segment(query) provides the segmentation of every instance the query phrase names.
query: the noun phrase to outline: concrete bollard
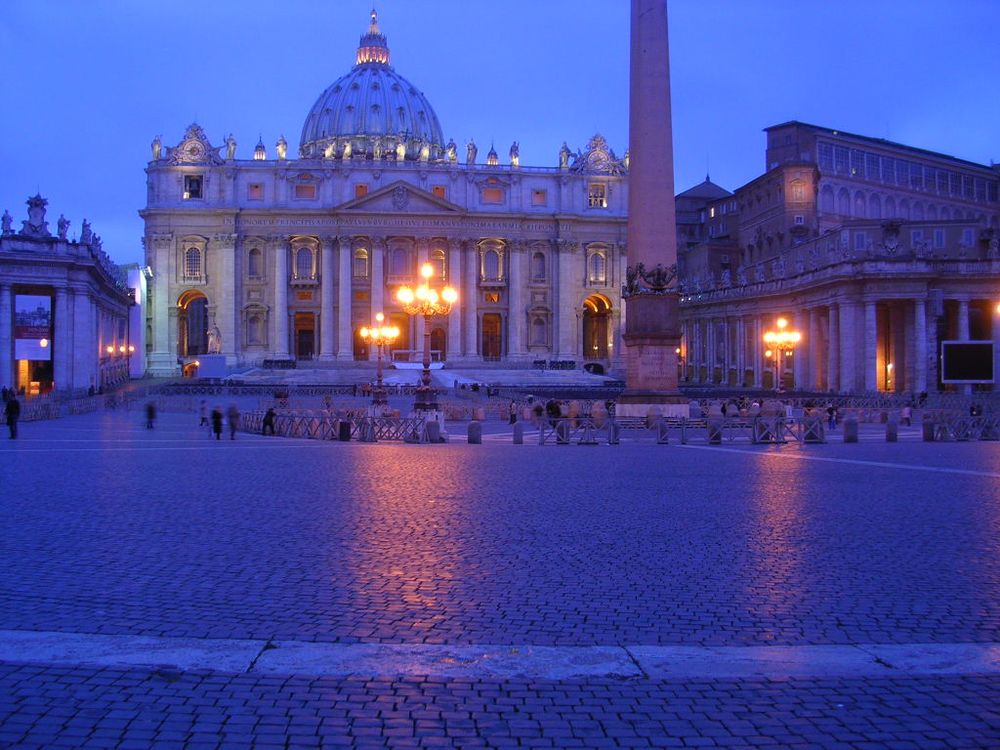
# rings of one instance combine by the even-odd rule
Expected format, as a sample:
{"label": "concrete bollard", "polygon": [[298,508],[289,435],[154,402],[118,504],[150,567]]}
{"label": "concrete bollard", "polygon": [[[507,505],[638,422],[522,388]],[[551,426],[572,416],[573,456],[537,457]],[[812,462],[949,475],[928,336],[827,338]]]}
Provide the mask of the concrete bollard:
{"label": "concrete bollard", "polygon": [[557,423],[555,428],[557,445],[566,445],[570,444],[570,422],[566,419],[560,419]]}
{"label": "concrete bollard", "polygon": [[843,443],[858,443],[858,422],[856,417],[852,416],[848,416],[843,423]]}
{"label": "concrete bollard", "polygon": [[612,421],[608,423],[608,445],[616,445],[620,444],[620,427],[616,422]]}
{"label": "concrete bollard", "polygon": [[934,424],[932,420],[926,417],[922,422],[922,438],[924,442],[933,442],[935,439],[935,435]]}
{"label": "concrete bollard", "polygon": [[721,444],[722,440],[724,419],[721,417],[710,417],[707,422],[707,435],[708,443],[712,445],[717,445]]}
{"label": "concrete bollard", "polygon": [[522,445],[524,442],[524,427],[522,422],[518,422],[513,425],[513,444],[518,445]]}
{"label": "concrete bollard", "polygon": [[657,444],[664,445],[668,444],[669,440],[669,426],[665,420],[662,419],[657,422],[656,428],[657,436]]}
{"label": "concrete bollard", "polygon": [[467,440],[469,444],[482,444],[482,424],[477,421],[473,421],[468,424]]}
{"label": "concrete bollard", "polygon": [[898,442],[898,423],[895,419],[891,418],[886,422],[886,442]]}
{"label": "concrete bollard", "polygon": [[426,442],[431,443],[437,443],[442,442],[441,437],[441,426],[439,422],[435,420],[432,420],[425,423],[425,430]]}

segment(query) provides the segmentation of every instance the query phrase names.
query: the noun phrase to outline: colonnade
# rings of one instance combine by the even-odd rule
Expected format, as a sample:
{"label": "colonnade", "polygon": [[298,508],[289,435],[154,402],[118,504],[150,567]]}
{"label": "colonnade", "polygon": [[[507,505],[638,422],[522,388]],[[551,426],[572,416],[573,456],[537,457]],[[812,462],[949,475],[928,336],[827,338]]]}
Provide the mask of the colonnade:
{"label": "colonnade", "polygon": [[772,388],[775,384],[776,356],[766,357],[765,331],[776,329],[776,320],[782,316],[803,337],[790,357],[781,357],[784,383],[795,390],[846,393],[885,391],[920,392],[937,389],[939,374],[939,340],[992,340],[1000,346],[1000,327],[993,299],[937,292],[920,296],[885,296],[845,299],[804,306],[769,305],[761,313],[746,314],[736,309],[729,314],[689,309],[683,323],[682,378],[691,384],[713,384],[747,388]]}

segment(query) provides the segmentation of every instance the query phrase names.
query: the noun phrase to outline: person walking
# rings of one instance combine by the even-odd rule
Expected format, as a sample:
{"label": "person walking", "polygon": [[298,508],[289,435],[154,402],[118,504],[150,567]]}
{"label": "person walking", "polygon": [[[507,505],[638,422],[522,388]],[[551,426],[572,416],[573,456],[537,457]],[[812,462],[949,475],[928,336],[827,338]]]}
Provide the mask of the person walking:
{"label": "person walking", "polygon": [[231,403],[228,408],[227,413],[227,418],[231,440],[235,440],[235,435],[239,425],[240,414],[235,403]]}
{"label": "person walking", "polygon": [[275,428],[276,414],[273,407],[269,407],[264,415],[262,425],[262,434],[264,435],[271,434],[272,436],[276,434]]}
{"label": "person walking", "polygon": [[151,399],[146,405],[146,429],[153,429],[156,415],[156,407],[154,402]]}
{"label": "person walking", "polygon": [[20,404],[15,393],[12,389],[8,393],[4,411],[5,420],[10,432],[10,439],[17,439],[17,423],[21,413]]}
{"label": "person walking", "polygon": [[211,413],[211,418],[212,430],[217,440],[221,440],[223,420],[223,414],[220,406],[215,406]]}
{"label": "person walking", "polygon": [[199,426],[209,426],[208,418],[208,414],[206,400],[201,400],[199,410],[200,417]]}
{"label": "person walking", "polygon": [[509,424],[515,424],[517,420],[517,406],[516,402],[512,400],[509,405]]}

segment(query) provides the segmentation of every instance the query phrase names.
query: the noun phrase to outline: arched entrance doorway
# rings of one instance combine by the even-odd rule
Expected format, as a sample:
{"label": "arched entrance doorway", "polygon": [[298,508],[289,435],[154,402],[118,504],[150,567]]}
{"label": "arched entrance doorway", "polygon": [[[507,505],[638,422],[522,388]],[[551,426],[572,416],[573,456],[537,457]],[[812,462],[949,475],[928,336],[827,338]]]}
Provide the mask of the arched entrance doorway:
{"label": "arched entrance doorway", "polygon": [[585,360],[608,360],[608,342],[611,307],[610,301],[603,294],[593,294],[584,301],[583,322],[583,354]]}
{"label": "arched entrance doorway", "polygon": [[207,353],[208,335],[208,320],[207,299],[202,292],[195,290],[190,290],[181,295],[178,301],[178,356],[185,357],[197,356]]}
{"label": "arched entrance doorway", "polygon": [[353,353],[355,361],[366,361],[369,357],[369,351],[367,342],[362,337],[360,333],[361,327],[354,329],[353,340]]}
{"label": "arched entrance doorway", "polygon": [[482,316],[481,347],[482,356],[485,361],[499,361],[502,355],[501,320],[501,315],[494,313],[487,313]]}

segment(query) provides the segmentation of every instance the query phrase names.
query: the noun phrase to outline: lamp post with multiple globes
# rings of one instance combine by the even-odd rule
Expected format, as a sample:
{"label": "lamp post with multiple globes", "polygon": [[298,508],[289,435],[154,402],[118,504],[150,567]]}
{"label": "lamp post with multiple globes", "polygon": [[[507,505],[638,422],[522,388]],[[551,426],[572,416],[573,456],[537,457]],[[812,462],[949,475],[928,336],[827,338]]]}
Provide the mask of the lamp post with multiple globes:
{"label": "lamp post with multiple globes", "polygon": [[438,412],[436,392],[431,386],[430,368],[431,358],[430,350],[431,328],[431,320],[434,315],[447,315],[458,298],[456,290],[449,286],[445,286],[439,291],[430,287],[428,283],[434,272],[433,266],[426,262],[419,271],[423,280],[419,286],[413,289],[408,286],[401,287],[397,292],[396,298],[406,313],[412,316],[420,315],[424,317],[424,340],[421,382],[416,389],[414,411],[419,413]]}
{"label": "lamp post with multiple globes", "polygon": [[775,363],[775,388],[777,393],[782,393],[783,386],[782,356],[787,358],[792,356],[796,345],[800,342],[802,337],[800,332],[788,329],[788,320],[780,316],[776,322],[777,330],[770,330],[764,333],[763,340],[769,347],[764,353],[767,358],[773,358]]}
{"label": "lamp post with multiple globes", "polygon": [[377,348],[377,359],[376,384],[372,392],[372,405],[376,411],[387,404],[387,398],[383,380],[383,351],[385,347],[390,346],[395,339],[401,334],[398,327],[384,325],[385,318],[384,313],[380,312],[376,314],[376,325],[371,327],[362,327],[359,333],[362,339],[368,344],[374,344]]}

